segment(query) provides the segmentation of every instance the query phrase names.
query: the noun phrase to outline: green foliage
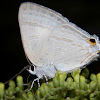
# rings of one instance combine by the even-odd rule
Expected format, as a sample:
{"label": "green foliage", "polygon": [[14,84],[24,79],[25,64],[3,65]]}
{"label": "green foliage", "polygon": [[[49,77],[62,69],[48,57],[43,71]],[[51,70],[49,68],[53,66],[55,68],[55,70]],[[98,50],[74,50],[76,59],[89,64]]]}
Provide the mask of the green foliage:
{"label": "green foliage", "polygon": [[74,71],[70,74],[66,74],[66,72],[62,73],[63,72],[58,71],[53,79],[49,80],[48,85],[46,84],[48,83],[42,83],[40,87],[41,88],[37,88],[36,83],[34,85],[31,91],[29,91],[31,84],[30,85],[29,84],[27,89],[24,89],[23,77],[21,76],[17,76],[16,80],[17,82],[16,84],[12,79],[9,83],[9,85],[7,89],[5,89],[5,85],[2,83],[0,83],[0,100],[100,100],[100,73],[96,74],[98,75],[92,74],[90,76],[90,80],[89,77],[89,71],[88,69],[84,69],[81,73],[81,70],[79,69]]}

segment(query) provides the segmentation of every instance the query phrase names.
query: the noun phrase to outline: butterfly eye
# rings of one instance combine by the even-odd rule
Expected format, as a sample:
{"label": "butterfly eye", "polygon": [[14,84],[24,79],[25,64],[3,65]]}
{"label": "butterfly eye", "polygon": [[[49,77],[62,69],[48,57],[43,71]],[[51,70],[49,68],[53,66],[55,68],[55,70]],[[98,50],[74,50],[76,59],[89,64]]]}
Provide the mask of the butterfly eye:
{"label": "butterfly eye", "polygon": [[96,40],[92,38],[91,38],[87,40],[89,41],[88,42],[92,45],[96,45]]}

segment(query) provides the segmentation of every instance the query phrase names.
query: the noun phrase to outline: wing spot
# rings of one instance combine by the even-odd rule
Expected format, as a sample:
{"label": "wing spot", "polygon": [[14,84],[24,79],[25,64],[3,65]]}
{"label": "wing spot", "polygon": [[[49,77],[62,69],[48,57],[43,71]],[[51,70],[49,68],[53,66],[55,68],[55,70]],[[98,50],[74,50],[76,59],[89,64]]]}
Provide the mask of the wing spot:
{"label": "wing spot", "polygon": [[88,38],[88,43],[90,43],[92,45],[96,45],[96,40],[92,38],[90,38],[89,40]]}

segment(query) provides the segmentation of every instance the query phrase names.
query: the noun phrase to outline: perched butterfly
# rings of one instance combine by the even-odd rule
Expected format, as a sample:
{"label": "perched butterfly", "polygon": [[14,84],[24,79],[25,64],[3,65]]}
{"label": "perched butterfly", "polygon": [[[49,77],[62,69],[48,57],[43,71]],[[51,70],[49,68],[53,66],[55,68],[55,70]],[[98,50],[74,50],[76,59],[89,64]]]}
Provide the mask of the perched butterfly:
{"label": "perched butterfly", "polygon": [[[30,67],[28,70],[31,74],[35,75],[39,78],[35,80],[37,80],[44,77],[52,78],[54,77],[56,72],[59,71],[66,72],[70,72],[78,68],[88,64],[92,61],[93,61],[99,56],[100,52],[100,44],[99,37],[98,37],[95,35],[91,35],[85,31],[78,27],[74,24],[70,22],[69,21],[68,19],[64,17],[60,14],[50,9],[34,3],[26,2],[27,3],[22,3],[19,9],[19,14],[18,19],[19,17],[19,23],[22,40],[25,53],[28,59],[31,63]],[[31,70],[32,65],[34,67],[34,71]]]}

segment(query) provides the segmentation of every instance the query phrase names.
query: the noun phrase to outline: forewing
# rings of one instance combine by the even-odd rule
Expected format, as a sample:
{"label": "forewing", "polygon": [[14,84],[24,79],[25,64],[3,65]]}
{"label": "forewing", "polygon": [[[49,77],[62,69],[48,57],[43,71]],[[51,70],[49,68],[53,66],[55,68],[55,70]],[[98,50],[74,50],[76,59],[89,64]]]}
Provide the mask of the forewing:
{"label": "forewing", "polygon": [[38,66],[42,66],[43,63],[48,61],[48,56],[46,56],[47,50],[47,41],[49,37],[49,36],[51,33],[53,28],[57,25],[59,25],[64,24],[68,22],[68,20],[58,13],[45,7],[32,3],[26,2],[28,3],[24,3],[20,6],[19,11],[19,23],[21,34],[23,44],[25,52],[30,61],[34,64]]}

